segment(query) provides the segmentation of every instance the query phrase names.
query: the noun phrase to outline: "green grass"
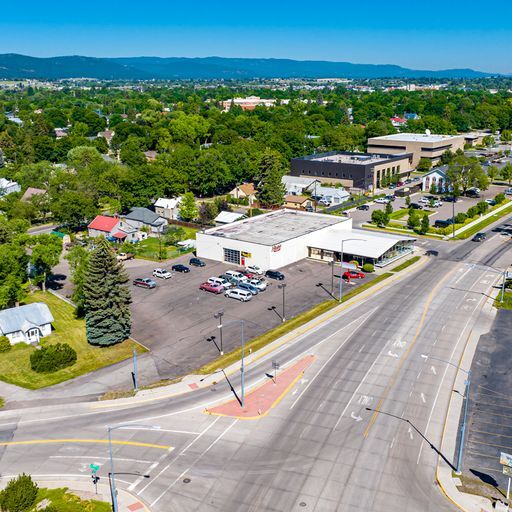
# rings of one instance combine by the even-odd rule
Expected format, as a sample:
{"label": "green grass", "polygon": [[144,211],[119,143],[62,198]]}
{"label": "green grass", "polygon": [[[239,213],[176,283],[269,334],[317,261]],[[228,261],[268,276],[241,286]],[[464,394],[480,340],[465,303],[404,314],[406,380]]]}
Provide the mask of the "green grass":
{"label": "green grass", "polygon": [[[246,343],[246,355],[250,349],[254,352],[262,348],[288,333],[298,328],[340,304],[337,300],[328,300],[319,304],[257,337]],[[221,368],[225,368],[241,359],[241,348],[238,348],[206,364],[197,370],[196,373],[203,374],[210,374]],[[346,302],[350,299],[393,275],[389,272],[383,274],[345,294],[344,294],[342,302]]]}
{"label": "green grass", "polygon": [[[162,249],[164,259],[172,259],[192,251],[194,249],[184,250],[174,245],[165,245],[163,241],[161,242],[158,237],[148,237],[148,238],[134,245],[134,251],[137,258],[148,259],[154,261],[159,261],[160,249],[160,243],[162,243]],[[185,233],[184,239],[195,239],[196,229],[187,227],[182,227]]]}
{"label": "green grass", "polygon": [[417,262],[420,258],[420,256],[415,256],[405,261],[401,264],[392,269],[391,271],[395,273],[399,272],[407,268]]}
{"label": "green grass", "polygon": [[499,293],[494,302],[494,306],[499,309],[503,309],[512,310],[512,291],[505,291],[504,295],[504,299],[502,303],[500,300],[501,296],[501,292]]}
{"label": "green grass", "polygon": [[35,292],[26,299],[26,303],[39,302],[45,302],[49,307],[55,319],[52,325],[54,329],[51,335],[41,339],[41,345],[61,343],[67,343],[74,348],[77,353],[77,362],[73,365],[53,373],[46,374],[34,372],[30,367],[29,355],[36,349],[32,346],[21,343],[14,345],[10,351],[0,354],[0,380],[29,389],[37,389],[53,385],[119,362],[131,357],[134,347],[139,354],[147,350],[132,340],[128,340],[110,347],[98,347],[88,344],[85,333],[85,320],[75,318],[74,309],[71,305],[49,293]]}
{"label": "green grass", "polygon": [[491,224],[495,222],[501,218],[512,213],[512,202],[506,208],[475,224],[460,234],[455,236],[455,239],[466,239],[472,236],[486,227]]}
{"label": "green grass", "polygon": [[[59,488],[53,489],[41,488],[38,490],[37,503],[39,503],[46,498],[55,508],[59,512],[111,512],[111,504],[102,501],[92,500],[83,500],[68,491],[67,488]],[[30,512],[37,510],[37,505],[31,509]],[[93,490],[93,486],[91,483],[91,491]]]}

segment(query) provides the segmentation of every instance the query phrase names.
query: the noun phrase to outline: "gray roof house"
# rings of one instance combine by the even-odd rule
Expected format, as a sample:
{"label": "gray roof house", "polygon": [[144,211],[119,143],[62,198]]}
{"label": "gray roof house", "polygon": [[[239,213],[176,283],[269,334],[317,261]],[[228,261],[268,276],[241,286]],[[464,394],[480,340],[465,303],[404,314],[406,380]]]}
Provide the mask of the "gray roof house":
{"label": "gray roof house", "polygon": [[0,336],[6,336],[10,340],[11,344],[22,342],[27,343],[38,343],[40,338],[51,334],[51,325],[54,319],[48,307],[45,303],[34,303],[7,309],[0,311]]}
{"label": "gray roof house", "polygon": [[134,227],[139,229],[145,226],[149,228],[152,233],[162,233],[167,226],[167,220],[149,209],[141,207],[134,207],[128,214],[122,217]]}

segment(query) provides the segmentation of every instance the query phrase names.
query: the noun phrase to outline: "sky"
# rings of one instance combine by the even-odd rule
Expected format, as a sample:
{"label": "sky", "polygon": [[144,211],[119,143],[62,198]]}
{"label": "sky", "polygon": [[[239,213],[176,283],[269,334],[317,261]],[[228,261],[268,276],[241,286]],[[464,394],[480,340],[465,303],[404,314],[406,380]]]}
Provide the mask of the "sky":
{"label": "sky", "polygon": [[387,0],[325,0],[321,2],[280,0],[252,2],[225,0],[196,0],[191,2],[170,0],[110,0],[60,1],[25,0],[21,2],[2,2],[0,21],[0,53],[18,53],[35,56],[80,55],[103,57],[132,56],[165,56],[200,57],[213,55],[227,57],[268,57],[304,60],[323,60],[378,64],[395,64],[417,69],[471,68],[489,72],[512,73],[512,0],[497,0],[487,3],[480,0]]}

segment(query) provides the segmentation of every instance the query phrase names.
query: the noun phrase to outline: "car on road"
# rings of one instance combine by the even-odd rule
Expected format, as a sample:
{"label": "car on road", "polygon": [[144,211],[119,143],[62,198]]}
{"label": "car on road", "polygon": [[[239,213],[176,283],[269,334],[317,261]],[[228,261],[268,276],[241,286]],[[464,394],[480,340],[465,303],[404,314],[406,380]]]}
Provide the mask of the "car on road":
{"label": "car on road", "polygon": [[190,269],[186,266],[182,264],[176,264],[171,267],[172,272],[173,271],[183,273],[189,273],[190,271]]}
{"label": "car on road", "polygon": [[356,207],[357,210],[365,211],[368,211],[369,209],[369,205],[367,204],[363,204]]}
{"label": "car on road", "polygon": [[246,267],[246,270],[253,274],[259,275],[263,275],[263,273],[264,273],[262,269],[256,265],[250,265]]}
{"label": "car on road", "polygon": [[480,232],[476,234],[475,235],[472,239],[472,241],[479,242],[481,242],[485,240],[486,238],[486,233],[482,232]]}
{"label": "car on road", "polygon": [[377,204],[386,204],[390,202],[390,200],[385,197],[381,197],[383,198],[378,198],[373,201]]}
{"label": "car on road", "polygon": [[285,278],[284,274],[276,270],[272,270],[270,269],[266,271],[265,276],[271,279],[280,280],[284,280]]}
{"label": "car on road", "polygon": [[205,267],[206,265],[206,263],[200,259],[195,257],[194,257],[189,260],[189,265],[199,267]]}
{"label": "car on road", "polygon": [[248,291],[254,295],[257,295],[259,292],[258,288],[250,283],[251,282],[247,281],[245,282],[241,282],[238,284],[238,288],[244,290]]}
{"label": "car on road", "polygon": [[209,282],[203,282],[199,287],[200,290],[205,291],[216,294],[220,294],[224,292],[226,290],[225,289],[222,285],[218,284],[214,284]]}
{"label": "car on road", "polygon": [[248,281],[249,283],[250,284],[256,287],[259,291],[263,291],[266,290],[267,286],[267,282],[263,279],[252,279]]}
{"label": "car on road", "polygon": [[409,209],[414,209],[419,210],[423,209],[423,206],[417,203],[410,203],[409,205]]}
{"label": "car on road", "polygon": [[135,278],[133,281],[133,285],[136,286],[149,289],[152,289],[156,287],[156,282],[149,278]]}
{"label": "car on road", "polygon": [[157,268],[155,269],[154,269],[152,274],[154,278],[155,277],[163,279],[168,279],[172,277],[172,276],[171,272],[166,269],[161,268]]}
{"label": "car on road", "polygon": [[343,277],[347,279],[361,279],[365,278],[365,274],[362,272],[354,270],[349,270],[343,273]]}
{"label": "car on road", "polygon": [[246,290],[241,289],[237,288],[232,288],[234,289],[227,290],[224,295],[228,298],[232,298],[238,300],[242,302],[246,302],[252,299],[253,295],[252,293]]}
{"label": "car on road", "polygon": [[135,258],[134,254],[121,252],[116,257],[118,261],[125,261],[130,260]]}

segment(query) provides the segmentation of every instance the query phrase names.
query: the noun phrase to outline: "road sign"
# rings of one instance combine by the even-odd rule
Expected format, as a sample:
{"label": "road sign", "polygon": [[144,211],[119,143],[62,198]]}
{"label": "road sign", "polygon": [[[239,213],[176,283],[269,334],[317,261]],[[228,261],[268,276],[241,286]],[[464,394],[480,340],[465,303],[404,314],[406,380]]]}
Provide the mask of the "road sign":
{"label": "road sign", "polygon": [[506,466],[504,464],[503,469],[503,474],[507,476],[512,477],[512,467]]}
{"label": "road sign", "polygon": [[501,465],[512,467],[512,455],[509,454],[504,452],[501,452],[500,457],[500,464],[503,464]]}
{"label": "road sign", "polygon": [[100,468],[100,466],[99,465],[91,464],[89,466],[92,472],[92,473],[96,473]]}

